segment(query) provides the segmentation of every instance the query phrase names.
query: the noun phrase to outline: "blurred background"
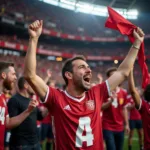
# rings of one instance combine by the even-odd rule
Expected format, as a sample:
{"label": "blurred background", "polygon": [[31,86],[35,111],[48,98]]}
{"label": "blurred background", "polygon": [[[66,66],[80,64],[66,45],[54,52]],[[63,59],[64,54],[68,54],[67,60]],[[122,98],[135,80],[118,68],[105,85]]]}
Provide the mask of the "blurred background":
{"label": "blurred background", "polygon": [[[70,58],[76,55],[84,55],[87,59],[89,64],[93,71],[93,82],[97,82],[97,74],[101,74],[105,80],[105,73],[108,68],[113,66],[117,67],[126,55],[131,45],[126,36],[122,36],[119,32],[105,28],[104,26],[108,15],[107,10],[107,6],[111,6],[118,12],[134,24],[142,28],[146,35],[145,40],[145,53],[147,58],[146,62],[149,68],[150,58],[150,18],[149,0],[12,0],[1,0],[0,3],[0,60],[11,61],[15,62],[18,77],[23,74],[24,63],[24,59],[27,49],[29,37],[27,28],[29,24],[38,19],[44,21],[44,25],[38,46],[37,53],[37,73],[44,79],[49,68],[52,72],[52,78],[55,82],[57,87],[63,88],[64,82],[61,76],[61,69],[64,61],[68,58]],[[134,71],[136,79],[136,83],[139,87],[141,84],[141,71],[137,62],[136,62]],[[133,149],[137,150],[138,140],[135,133]],[[123,86],[127,88],[126,82]],[[125,142],[125,150],[126,150],[126,140]]]}

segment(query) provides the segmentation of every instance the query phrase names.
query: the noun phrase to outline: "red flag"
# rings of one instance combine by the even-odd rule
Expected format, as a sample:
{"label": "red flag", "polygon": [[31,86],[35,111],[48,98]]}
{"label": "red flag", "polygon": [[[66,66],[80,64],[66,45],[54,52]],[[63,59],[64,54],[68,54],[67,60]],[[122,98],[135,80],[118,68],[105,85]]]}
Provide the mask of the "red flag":
{"label": "red flag", "polygon": [[[137,27],[123,17],[115,11],[112,8],[108,7],[108,11],[109,15],[108,19],[106,20],[105,27],[106,27],[120,31],[121,34],[126,35],[127,35],[129,39],[132,43],[134,42],[133,31],[133,30],[137,28]],[[145,88],[149,82],[149,75],[147,66],[145,62],[146,58],[144,52],[144,41],[141,45],[138,55],[138,62],[142,71],[142,87]]]}

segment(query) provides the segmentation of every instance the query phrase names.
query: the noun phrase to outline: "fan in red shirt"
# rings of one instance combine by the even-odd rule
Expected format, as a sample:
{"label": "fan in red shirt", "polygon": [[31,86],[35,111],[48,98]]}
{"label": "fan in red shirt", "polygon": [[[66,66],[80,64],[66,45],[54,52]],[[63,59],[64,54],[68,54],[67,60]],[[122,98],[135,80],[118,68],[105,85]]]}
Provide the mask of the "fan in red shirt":
{"label": "fan in red shirt", "polygon": [[1,132],[0,137],[0,150],[3,150],[4,148],[4,136],[5,130],[6,126],[5,128],[6,120],[5,118],[9,117],[7,107],[6,101],[5,100],[3,94],[1,94],[0,97],[0,134]]}
{"label": "fan in red shirt", "polygon": [[[3,150],[4,148],[4,138],[5,130],[6,128],[11,129],[21,124],[32,111],[37,104],[35,101],[31,101],[31,102],[28,107],[26,111],[25,111],[21,114],[15,117],[9,118],[7,107],[6,100],[6,98],[3,93],[2,95],[1,93],[0,98],[0,150]],[[3,87],[9,90],[11,90],[12,89],[17,78],[16,77],[16,73],[14,68],[14,64],[13,63],[5,62],[0,62],[0,81],[1,87]]]}
{"label": "fan in red shirt", "polygon": [[106,81],[91,88],[91,84],[92,72],[84,57],[78,56],[67,60],[64,65],[62,71],[62,75],[66,83],[66,89],[67,90],[63,91],[49,87],[46,84],[36,73],[36,51],[37,47],[38,39],[42,32],[43,21],[38,20],[29,25],[28,29],[30,37],[28,50],[26,55],[25,62],[25,68],[24,75],[32,87],[38,95],[48,109],[52,116],[52,121],[54,125],[54,131],[55,149],[60,150],[83,150],[103,150],[103,144],[102,127],[100,114],[101,108],[103,101],[109,97],[109,93],[114,90],[117,86],[123,82],[129,74],[138,53],[138,50],[144,38],[144,34],[141,29],[138,28],[133,34],[135,38],[134,46],[132,46],[127,56],[116,72]]}
{"label": "fan in red shirt", "polygon": [[[5,148],[3,149],[8,150],[9,148],[9,144],[11,132],[8,130],[5,131],[4,145]],[[6,102],[7,104],[12,95],[10,90],[7,90],[7,89],[3,87],[3,92],[4,98]]]}
{"label": "fan in red shirt", "polygon": [[128,103],[127,107],[129,110],[129,119],[130,131],[128,141],[128,149],[131,150],[132,150],[132,139],[134,134],[134,130],[137,129],[139,140],[139,142],[140,150],[143,150],[143,137],[142,139],[143,133],[142,122],[140,113],[139,112],[135,107],[135,104],[133,99],[131,95],[128,95],[127,97]]}
{"label": "fan in red shirt", "polygon": [[133,70],[132,70],[129,77],[129,89],[131,93],[133,99],[135,103],[136,108],[138,109],[141,115],[143,128],[144,134],[144,150],[149,150],[150,148],[150,116],[149,118],[150,114],[150,85],[148,84],[146,88],[145,87],[143,95],[145,100],[142,100],[140,95],[137,90],[134,83]]}
{"label": "fan in red shirt", "polygon": [[139,112],[135,107],[135,104],[133,99],[131,95],[128,95],[127,98],[128,102],[128,106],[126,106],[130,109],[129,118],[131,120],[141,120],[141,116]]}
{"label": "fan in red shirt", "polygon": [[[103,123],[102,121],[103,129],[103,134],[107,149],[108,150],[114,150],[118,149],[119,150],[123,149],[124,135],[124,122],[125,124],[125,129],[128,134],[129,130],[128,115],[128,113],[127,108],[125,107],[127,103],[127,91],[119,87],[117,87],[115,91],[112,92],[112,97],[113,101],[110,106],[106,109],[103,110]],[[109,68],[106,73],[108,78],[114,74],[117,70],[117,68],[113,67],[111,68]]]}

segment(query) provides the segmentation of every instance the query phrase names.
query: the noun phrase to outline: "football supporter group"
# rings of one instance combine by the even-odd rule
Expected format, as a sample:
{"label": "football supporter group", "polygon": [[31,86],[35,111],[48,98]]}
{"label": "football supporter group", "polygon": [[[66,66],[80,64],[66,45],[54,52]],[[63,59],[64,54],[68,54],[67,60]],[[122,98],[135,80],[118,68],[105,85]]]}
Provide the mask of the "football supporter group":
{"label": "football supporter group", "polygon": [[[150,111],[150,85],[147,85],[145,90],[135,87],[133,71],[134,69],[134,64],[144,38],[144,33],[140,27],[133,30],[134,41],[131,46],[127,55],[118,68],[110,67],[106,72],[107,80],[103,81],[102,76],[98,74],[98,83],[92,83],[92,71],[83,56],[76,56],[67,60],[64,64],[62,70],[62,76],[65,82],[64,89],[57,89],[55,86],[55,82],[50,79],[52,74],[50,70],[47,71],[47,76],[44,80],[36,74],[36,52],[38,41],[42,31],[43,22],[42,20],[38,20],[29,25],[28,30],[30,38],[28,48],[24,62],[24,75],[17,79],[14,64],[11,62],[0,62],[0,81],[1,85],[0,106],[0,150],[40,150],[44,149],[48,150],[52,149],[59,150],[123,150],[124,136],[128,135],[128,149],[132,150],[132,141],[134,132],[134,128],[138,130],[139,150],[150,150],[150,119],[149,115]],[[129,91],[122,88],[122,83],[126,80],[128,80]],[[10,95],[10,92],[15,86],[17,87],[17,93],[14,95]]]}

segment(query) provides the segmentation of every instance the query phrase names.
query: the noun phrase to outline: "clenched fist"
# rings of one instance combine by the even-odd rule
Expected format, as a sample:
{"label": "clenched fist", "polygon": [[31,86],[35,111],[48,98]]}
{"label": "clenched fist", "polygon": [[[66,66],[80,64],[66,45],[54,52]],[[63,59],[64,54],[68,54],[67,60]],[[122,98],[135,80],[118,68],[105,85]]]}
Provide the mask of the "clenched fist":
{"label": "clenched fist", "polygon": [[27,110],[28,112],[32,112],[38,105],[38,101],[36,100],[31,100],[28,106]]}
{"label": "clenched fist", "polygon": [[139,42],[143,42],[144,38],[144,34],[145,35],[142,29],[138,27],[137,29],[133,31],[133,35],[135,39],[141,41]]}
{"label": "clenched fist", "polygon": [[39,38],[39,36],[40,36],[42,32],[43,22],[42,20],[36,20],[36,21],[29,25],[28,30],[29,34],[31,38]]}

